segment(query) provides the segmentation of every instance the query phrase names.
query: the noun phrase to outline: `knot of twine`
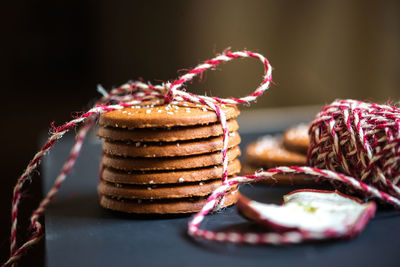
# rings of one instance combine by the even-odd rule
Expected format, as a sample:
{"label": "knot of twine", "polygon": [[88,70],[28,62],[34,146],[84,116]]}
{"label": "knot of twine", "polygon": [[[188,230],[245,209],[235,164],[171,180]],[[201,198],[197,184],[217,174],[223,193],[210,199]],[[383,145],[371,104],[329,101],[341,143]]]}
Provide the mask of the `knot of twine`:
{"label": "knot of twine", "polygon": [[[7,266],[16,262],[26,250],[38,242],[43,236],[43,227],[38,220],[47,206],[57,193],[66,177],[72,169],[80,152],[85,136],[100,114],[114,110],[118,110],[136,105],[140,105],[149,101],[156,104],[185,101],[205,105],[215,111],[221,123],[223,130],[223,146],[222,150],[223,166],[222,184],[227,186],[228,170],[228,159],[226,155],[228,146],[228,130],[225,114],[217,104],[237,104],[248,103],[255,100],[267,90],[272,80],[272,68],[266,58],[260,54],[248,51],[240,51],[234,52],[226,51],[210,60],[205,61],[174,81],[156,85],[139,81],[129,82],[107,93],[100,85],[97,89],[104,95],[93,108],[58,127],[53,127],[53,132],[40,150],[32,159],[23,173],[18,179],[13,192],[11,218],[10,257],[3,266]],[[32,215],[30,219],[33,232],[29,240],[17,248],[17,234],[18,208],[22,195],[21,191],[25,183],[37,168],[43,157],[65,133],[77,126],[81,126],[77,134],[69,156],[63,166],[52,187]],[[264,73],[263,80],[251,95],[240,98],[223,98],[203,96],[190,93],[181,89],[183,85],[208,69],[212,69],[222,63],[235,59],[248,57],[260,60],[264,66]],[[223,197],[224,193],[220,193],[219,197]]]}

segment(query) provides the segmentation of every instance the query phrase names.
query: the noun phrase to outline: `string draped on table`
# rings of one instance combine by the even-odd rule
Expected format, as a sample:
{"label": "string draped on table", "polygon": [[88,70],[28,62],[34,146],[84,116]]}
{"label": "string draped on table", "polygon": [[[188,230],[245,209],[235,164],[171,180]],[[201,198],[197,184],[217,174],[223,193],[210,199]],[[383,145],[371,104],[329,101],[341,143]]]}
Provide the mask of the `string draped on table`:
{"label": "string draped on table", "polygon": [[[294,232],[279,234],[231,233],[219,233],[200,229],[200,224],[206,215],[219,207],[225,194],[232,185],[263,179],[268,179],[279,173],[303,173],[317,176],[326,179],[340,181],[369,196],[377,198],[398,208],[400,207],[400,201],[398,196],[381,191],[373,186],[360,181],[376,173],[367,165],[368,169],[359,180],[355,178],[336,172],[336,163],[326,166],[332,170],[318,169],[324,167],[320,157],[324,157],[330,160],[333,156],[323,148],[324,156],[308,159],[310,163],[316,162],[318,168],[306,167],[284,167],[274,168],[264,172],[258,172],[252,175],[240,176],[228,180],[227,165],[228,130],[225,113],[217,105],[222,104],[236,104],[249,103],[255,100],[268,89],[272,81],[272,68],[267,59],[260,54],[248,51],[226,51],[210,60],[205,61],[174,81],[156,85],[139,81],[129,82],[117,88],[113,89],[108,93],[100,87],[103,97],[89,110],[58,127],[53,127],[52,133],[47,141],[40,150],[34,156],[23,173],[18,179],[13,192],[11,218],[10,257],[3,266],[7,266],[16,262],[24,252],[40,240],[44,234],[44,230],[39,220],[45,209],[55,196],[65,179],[72,169],[76,161],[87,133],[102,113],[138,105],[150,101],[160,104],[185,101],[205,105],[212,109],[218,117],[223,130],[223,145],[222,152],[223,164],[222,184],[211,194],[203,208],[190,220],[188,230],[189,235],[210,240],[251,243],[275,244],[299,242],[311,237],[302,236]],[[32,215],[30,219],[33,233],[27,241],[18,247],[17,240],[18,207],[22,197],[22,189],[25,183],[36,169],[45,155],[65,133],[79,126],[80,127],[70,153],[52,187]],[[251,95],[240,98],[222,98],[205,96],[193,94],[182,89],[183,85],[207,70],[213,69],[220,64],[234,59],[251,57],[260,60],[264,66],[263,80]],[[398,134],[399,124],[399,110],[393,106],[389,118],[395,119],[394,125],[386,125],[390,127],[397,127],[397,135],[392,134],[389,138],[397,138],[397,145],[393,154],[398,156],[399,138]],[[380,181],[385,180],[391,191],[398,192],[397,183],[399,179],[389,182],[384,169],[380,174]],[[334,151],[342,158],[339,162],[344,163],[340,147],[342,140],[333,139]],[[364,141],[363,145],[367,150],[366,154],[355,152],[362,157],[361,162],[371,155],[374,162],[373,152]],[[322,136],[318,130],[311,127],[311,132],[317,132],[313,137],[314,141],[319,142],[326,141],[327,136]],[[334,137],[335,123],[328,123],[315,120],[313,126],[316,122],[328,126],[327,131]],[[392,147],[384,147],[377,153],[383,155],[388,150],[392,151]],[[310,155],[317,155],[318,151],[311,150]],[[378,137],[377,144],[382,144],[382,137]],[[387,133],[386,128],[381,125],[383,132]],[[356,148],[360,150],[361,146],[357,143]],[[348,138],[356,138],[350,134]],[[360,132],[358,128],[354,132]]]}
{"label": "string draped on table", "polygon": [[211,194],[201,211],[197,213],[189,223],[188,231],[190,235],[214,241],[239,243],[260,244],[269,244],[273,245],[297,243],[312,240],[319,240],[340,237],[340,232],[335,236],[331,232],[303,231],[294,230],[282,233],[254,233],[216,232],[200,229],[200,224],[206,215],[211,212],[218,199],[222,195],[234,185],[251,182],[263,179],[272,179],[275,174],[304,174],[318,177],[318,179],[331,181],[335,187],[343,187],[348,192],[355,191],[367,198],[375,198],[400,210],[400,191],[398,186],[400,178],[400,109],[396,106],[362,102],[354,100],[338,100],[326,106],[316,115],[309,128],[310,142],[307,158],[309,166],[278,167],[263,171],[257,172],[253,175],[237,176],[225,182]]}
{"label": "string draped on table", "polygon": [[[147,101],[158,102],[159,104],[185,101],[205,105],[215,111],[221,123],[223,130],[223,147],[222,151],[223,159],[223,171],[222,180],[226,182],[228,175],[227,168],[228,164],[228,160],[226,156],[228,144],[228,135],[226,117],[223,111],[219,108],[218,104],[235,104],[248,103],[255,100],[259,96],[268,89],[272,79],[271,73],[272,69],[267,59],[260,54],[248,51],[238,51],[236,52],[226,51],[210,60],[205,61],[174,81],[164,83],[160,85],[153,85],[139,81],[129,82],[119,87],[112,90],[108,93],[101,89],[104,95],[90,110],[82,114],[58,127],[53,127],[53,132],[47,141],[40,150],[32,159],[23,173],[18,179],[13,192],[11,218],[10,257],[4,265],[5,267],[17,261],[26,250],[40,240],[43,236],[43,227],[39,221],[39,218],[43,213],[46,207],[54,197],[60,188],[63,182],[72,169],[80,152],[82,144],[88,131],[93,125],[98,117],[103,113],[138,105]],[[17,248],[17,234],[18,208],[22,195],[21,191],[25,183],[32,174],[37,168],[40,162],[43,157],[65,133],[78,126],[82,127],[78,130],[78,134],[69,156],[51,188],[44,199],[40,203],[38,208],[32,214],[31,219],[31,226],[33,233],[27,242]],[[248,57],[258,59],[264,64],[265,70],[263,81],[251,95],[240,98],[233,98],[225,99],[216,97],[202,96],[193,94],[180,89],[185,83],[192,80],[195,76],[200,75],[206,70],[214,68],[220,64],[235,59]]]}

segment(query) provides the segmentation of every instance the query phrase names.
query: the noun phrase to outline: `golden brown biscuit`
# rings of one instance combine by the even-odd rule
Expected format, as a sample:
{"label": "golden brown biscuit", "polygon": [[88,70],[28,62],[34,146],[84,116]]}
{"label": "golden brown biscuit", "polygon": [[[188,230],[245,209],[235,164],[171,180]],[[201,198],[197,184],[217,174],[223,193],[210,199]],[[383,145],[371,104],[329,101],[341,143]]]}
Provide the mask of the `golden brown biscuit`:
{"label": "golden brown biscuit", "polygon": [[[100,126],[98,136],[105,139],[103,146],[104,155],[102,159],[102,179],[99,183],[98,190],[100,197],[100,204],[106,208],[116,210],[143,214],[148,213],[188,213],[198,211],[205,202],[207,196],[221,184],[222,166],[222,155],[221,151],[223,144],[222,129],[215,111],[203,105],[182,102],[165,105],[144,105],[108,112],[100,116]],[[235,119],[239,114],[239,110],[234,105],[219,105],[226,115],[229,134],[227,157],[229,163],[228,174],[232,175],[240,172],[240,163],[236,158],[241,154],[238,145],[241,141],[239,134],[235,131],[239,128]],[[235,191],[228,194],[224,207],[236,202],[236,188]]]}
{"label": "golden brown biscuit", "polygon": [[[112,111],[102,114],[99,120],[100,125],[119,128],[163,128],[180,126],[201,125],[218,122],[218,117],[214,111],[204,105],[185,103],[178,103],[176,104],[172,104],[156,106],[139,106]],[[220,107],[225,113],[227,120],[237,117],[240,113],[237,107],[233,105],[220,105]]]}
{"label": "golden brown biscuit", "polygon": [[[144,143],[139,142],[133,143],[128,143],[104,141],[103,148],[104,153],[111,155],[129,157],[164,157],[185,156],[208,153],[222,150],[223,144],[223,136],[213,137],[205,139],[164,143],[160,142]],[[239,144],[241,140],[239,135],[237,132],[229,133],[228,148],[234,147]]]}
{"label": "golden brown biscuit", "polygon": [[[211,153],[181,157],[148,158],[135,158],[111,156],[106,154],[103,156],[102,163],[104,166],[120,170],[126,170],[124,171],[135,170],[166,170],[187,169],[198,168],[215,165],[218,165],[222,163],[222,155],[220,151]],[[228,161],[232,161],[241,154],[240,150],[238,146],[234,147],[229,149],[227,153]]]}
{"label": "golden brown biscuit", "polygon": [[299,124],[297,125],[292,127],[286,130],[283,135],[283,145],[289,150],[297,152],[304,154],[306,154],[310,143],[308,132],[309,125],[305,124]]}
{"label": "golden brown biscuit", "polygon": [[283,146],[281,137],[273,136],[265,136],[252,143],[246,148],[246,152],[245,157],[247,162],[253,166],[258,167],[268,168],[280,166],[306,165],[306,156],[302,154],[295,152],[290,151],[284,148]]}
{"label": "golden brown biscuit", "polygon": [[[100,138],[117,141],[151,142],[159,142],[157,141],[169,142],[198,139],[206,138],[216,136],[221,136],[223,132],[220,122],[209,124],[183,127],[161,128],[140,128],[126,129],[100,126],[97,133]],[[227,121],[228,129],[229,132],[237,131],[239,128],[237,121],[233,119]]]}
{"label": "golden brown biscuit", "polygon": [[192,197],[197,197],[209,195],[222,183],[221,179],[216,179],[212,180],[192,183],[183,182],[178,184],[156,185],[150,185],[142,186],[134,185],[118,184],[101,181],[98,186],[98,190],[99,194],[114,197],[118,197],[126,199],[168,199]]}
{"label": "golden brown biscuit", "polygon": [[[179,170],[169,171],[147,172],[138,171],[129,173],[108,168],[104,168],[102,172],[102,179],[109,182],[127,184],[167,184],[185,182],[198,182],[213,179],[220,178],[222,175],[222,166],[212,166],[210,167],[200,168],[192,170]],[[239,160],[236,159],[229,163],[228,168],[228,175],[232,175],[236,174],[240,172],[241,165]]]}
{"label": "golden brown biscuit", "polygon": [[[278,166],[285,166],[306,165],[306,156],[300,153],[287,150],[283,145],[281,136],[265,136],[250,144],[246,149],[245,163],[241,174],[253,174],[262,168],[266,170]],[[265,180],[261,180],[260,183],[271,185],[278,185],[282,186],[295,185],[310,185],[315,183],[313,177],[300,174],[276,174],[273,178]]]}
{"label": "golden brown biscuit", "polygon": [[[271,178],[263,180],[259,180],[260,183],[273,186],[281,186],[304,185],[311,185],[315,184],[315,177],[303,174],[276,174]],[[241,175],[251,175],[258,171],[259,171],[263,168],[257,168],[250,165],[246,163],[244,163],[241,171]],[[264,170],[268,170],[265,167]]]}
{"label": "golden brown biscuit", "polygon": [[[129,213],[144,214],[169,214],[192,213],[200,211],[205,204],[207,199],[206,197],[194,198],[186,198],[170,200],[164,200],[144,201],[139,199],[135,200],[117,199],[108,197],[100,194],[100,205],[108,209]],[[227,207],[236,203],[238,198],[238,190],[234,190],[227,193],[222,206]]]}

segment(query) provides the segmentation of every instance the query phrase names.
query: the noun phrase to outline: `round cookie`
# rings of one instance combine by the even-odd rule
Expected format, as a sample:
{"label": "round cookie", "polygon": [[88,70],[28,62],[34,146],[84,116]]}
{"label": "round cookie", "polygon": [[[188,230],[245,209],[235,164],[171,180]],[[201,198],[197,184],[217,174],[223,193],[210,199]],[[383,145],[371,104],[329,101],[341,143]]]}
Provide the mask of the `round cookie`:
{"label": "round cookie", "polygon": [[[128,158],[112,156],[105,154],[102,159],[102,164],[107,167],[109,167],[120,170],[164,170],[187,169],[197,168],[215,165],[218,165],[222,163],[222,153],[220,151],[212,153],[195,155],[184,157],[176,157],[154,158]],[[234,147],[229,149],[227,153],[228,161],[232,161],[241,154],[240,150],[238,146]]]}
{"label": "round cookie", "polygon": [[[139,142],[126,144],[128,143],[104,141],[103,146],[103,152],[110,155],[129,157],[163,157],[186,156],[213,152],[222,150],[223,144],[223,136],[213,137],[205,139],[181,142],[173,142],[163,143],[159,142],[153,143],[143,143]],[[236,146],[240,143],[241,139],[237,131],[229,134],[228,143],[228,148]]]}
{"label": "round cookie", "polygon": [[[156,106],[151,105],[143,106],[134,106],[130,108],[126,108],[119,110],[110,111],[101,115],[99,121],[100,125],[121,128],[161,128],[181,126],[199,125],[213,123],[218,121],[218,117],[214,111],[204,105],[187,103],[178,103],[176,104],[172,104]],[[223,105],[219,105],[221,110],[225,112],[226,118],[228,120],[237,117],[240,113],[237,107],[233,105]]]}
{"label": "round cookie", "polygon": [[[192,199],[190,198],[178,199],[166,201],[161,200],[157,201],[128,200],[119,199],[119,200],[102,195],[100,195],[100,205],[105,208],[117,211],[140,214],[171,214],[192,213],[200,211],[201,209],[206,203],[207,198],[198,198]],[[238,190],[234,190],[227,193],[224,200],[223,207],[227,207],[232,205],[236,203],[239,195]]]}
{"label": "round cookie", "polygon": [[[118,171],[110,168],[103,168],[102,175],[101,174],[102,179],[109,182],[125,184],[167,184],[185,182],[198,182],[213,179],[220,178],[222,175],[222,166],[213,166],[211,167],[201,168],[194,170],[177,170],[173,171],[151,172],[136,172],[130,173]],[[233,175],[239,173],[241,168],[240,160],[236,159],[229,163],[228,168],[228,175]]]}
{"label": "round cookie", "polygon": [[222,183],[221,179],[214,179],[214,180],[192,183],[171,184],[165,185],[156,185],[140,186],[121,184],[115,184],[103,181],[99,181],[98,190],[99,194],[108,196],[124,198],[125,199],[170,199],[192,197],[198,197],[205,196],[210,194]]}
{"label": "round cookie", "polygon": [[286,130],[283,135],[283,145],[289,150],[301,153],[306,154],[308,149],[309,145],[310,142],[308,133],[309,125],[305,124],[299,124],[297,125],[292,127]]}
{"label": "round cookie", "polygon": [[[303,185],[314,185],[315,183],[315,177],[307,175],[301,174],[275,174],[271,179],[261,180],[257,181],[260,183],[273,186],[282,186]],[[248,164],[245,163],[241,171],[241,175],[249,175],[253,174],[261,169],[262,168],[259,168],[253,167]]]}
{"label": "round cookie", "polygon": [[253,166],[259,167],[270,168],[278,166],[287,166],[302,165],[306,165],[307,160],[305,155],[287,150],[283,146],[281,137],[275,136],[264,136],[255,142],[251,143],[246,149],[245,157],[247,162]]}
{"label": "round cookie", "polygon": [[[188,140],[199,139],[222,135],[223,133],[221,123],[217,122],[212,124],[200,125],[184,127],[162,128],[140,128],[126,129],[100,126],[97,133],[100,138],[117,141],[151,142],[159,142],[157,141],[170,142]],[[239,128],[237,121],[233,119],[227,121],[228,129],[229,132],[237,131]]]}

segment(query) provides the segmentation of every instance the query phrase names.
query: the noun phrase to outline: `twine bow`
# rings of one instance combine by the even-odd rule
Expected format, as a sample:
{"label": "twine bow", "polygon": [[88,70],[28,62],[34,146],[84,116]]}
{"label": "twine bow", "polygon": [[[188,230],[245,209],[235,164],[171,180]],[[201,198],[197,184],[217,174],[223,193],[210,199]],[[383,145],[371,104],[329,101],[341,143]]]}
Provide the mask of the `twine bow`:
{"label": "twine bow", "polygon": [[[271,72],[272,68],[266,58],[260,54],[247,51],[238,51],[236,52],[226,51],[210,60],[207,60],[174,81],[154,86],[149,83],[145,83],[140,81],[130,82],[112,90],[109,94],[99,86],[99,91],[103,92],[103,97],[98,101],[93,108],[58,127],[53,127],[53,132],[47,141],[40,150],[32,159],[23,173],[18,179],[13,192],[11,218],[10,257],[3,266],[7,266],[16,262],[26,250],[38,242],[43,236],[43,227],[39,221],[39,217],[43,214],[44,210],[57,193],[66,177],[72,169],[80,152],[82,145],[87,133],[101,114],[109,111],[118,110],[140,104],[150,100],[159,104],[184,101],[205,105],[215,111],[220,121],[223,128],[223,147],[222,151],[223,161],[223,173],[222,177],[223,185],[227,185],[228,170],[227,172],[228,160],[226,156],[228,145],[228,130],[225,114],[217,104],[235,104],[248,103],[253,101],[267,90],[272,80]],[[17,235],[18,207],[22,196],[21,191],[23,186],[33,172],[39,165],[42,158],[54,145],[57,140],[61,138],[66,133],[77,126],[81,127],[78,132],[69,156],[63,166],[52,187],[32,215],[30,219],[33,232],[32,236],[23,245],[18,248],[16,241]],[[235,59],[249,57],[259,59],[263,63],[265,72],[262,82],[251,95],[240,98],[232,98],[226,99],[222,98],[197,95],[181,90],[183,85],[198,75],[209,69],[213,69],[220,64]]]}

